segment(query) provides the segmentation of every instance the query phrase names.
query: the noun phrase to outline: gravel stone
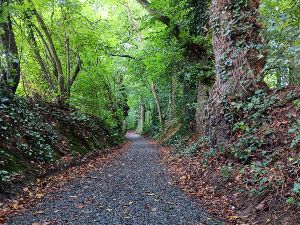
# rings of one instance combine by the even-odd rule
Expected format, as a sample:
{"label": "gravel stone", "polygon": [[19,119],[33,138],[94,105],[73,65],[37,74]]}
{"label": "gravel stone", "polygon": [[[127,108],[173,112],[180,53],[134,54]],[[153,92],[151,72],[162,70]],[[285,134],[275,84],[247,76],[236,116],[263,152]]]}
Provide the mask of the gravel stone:
{"label": "gravel stone", "polygon": [[158,149],[141,136],[130,132],[127,137],[131,142],[129,148],[125,153],[103,167],[89,173],[84,177],[70,182],[59,191],[48,194],[42,201],[32,208],[24,211],[19,214],[9,218],[7,224],[18,225],[26,224],[30,225],[35,224],[58,224],[79,225],[92,224],[115,225],[196,225],[201,224],[208,225],[221,224],[213,220],[213,217],[204,212],[196,201],[191,200],[182,192],[180,188],[172,184],[170,176],[164,166],[160,164],[159,160]]}

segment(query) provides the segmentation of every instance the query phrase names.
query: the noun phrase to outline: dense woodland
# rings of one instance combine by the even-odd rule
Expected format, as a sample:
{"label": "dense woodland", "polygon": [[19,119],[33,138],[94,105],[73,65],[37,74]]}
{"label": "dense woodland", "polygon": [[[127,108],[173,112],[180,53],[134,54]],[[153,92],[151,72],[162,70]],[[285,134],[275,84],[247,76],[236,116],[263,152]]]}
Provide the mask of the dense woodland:
{"label": "dense woodland", "polygon": [[[299,210],[300,198],[300,0],[102,0],[1,0],[0,17],[0,137],[0,190],[4,192],[13,183],[31,174],[44,173],[65,161],[66,156],[77,158],[96,149],[103,149],[123,143],[126,130],[133,130],[153,137],[166,146],[171,146],[175,160],[183,160],[178,164],[190,164],[184,168],[197,177],[194,183],[205,181],[211,190],[204,194],[220,198],[228,193],[235,194],[235,198],[225,201],[242,206],[245,199],[253,199],[253,204],[263,204],[261,211],[272,207],[279,211],[292,212]],[[299,213],[297,218],[286,222],[293,225],[300,217]],[[219,202],[213,204],[216,209],[224,204]],[[212,210],[216,214],[226,214],[221,210]],[[231,223],[240,218],[230,216]],[[258,211],[255,207],[250,212]]]}

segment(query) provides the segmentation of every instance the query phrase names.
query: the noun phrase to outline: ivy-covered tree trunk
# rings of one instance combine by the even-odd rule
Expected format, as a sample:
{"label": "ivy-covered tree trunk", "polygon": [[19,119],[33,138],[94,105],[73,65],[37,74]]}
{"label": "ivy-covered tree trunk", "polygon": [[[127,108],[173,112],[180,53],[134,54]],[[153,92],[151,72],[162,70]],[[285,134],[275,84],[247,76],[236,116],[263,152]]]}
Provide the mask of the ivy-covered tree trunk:
{"label": "ivy-covered tree trunk", "polygon": [[210,88],[209,86],[204,84],[200,81],[199,80],[197,95],[196,114],[196,131],[201,134],[205,133],[204,132],[203,125],[204,127],[205,110],[204,110],[206,106],[208,98],[209,98],[209,92]]}
{"label": "ivy-covered tree trunk", "polygon": [[230,103],[233,98],[238,99],[242,99],[250,95],[254,90],[263,86],[262,79],[262,73],[265,63],[265,56],[263,52],[264,46],[263,41],[259,35],[261,27],[257,20],[258,15],[259,0],[212,0],[211,7],[211,25],[213,29],[213,46],[216,64],[216,82],[207,105],[206,120],[206,133],[212,137],[213,142],[221,144],[227,142],[230,131],[229,126],[229,122],[226,118],[226,108]]}
{"label": "ivy-covered tree trunk", "polygon": [[[21,70],[20,69],[20,64],[18,54],[18,50],[12,26],[11,16],[3,17],[4,12],[3,8],[0,11],[1,20],[5,20],[0,22],[0,33],[1,31],[0,39],[1,65],[0,83],[3,87],[5,92],[10,92],[15,93],[17,89],[20,79]],[[3,6],[4,2],[0,1],[0,7],[4,7]]]}

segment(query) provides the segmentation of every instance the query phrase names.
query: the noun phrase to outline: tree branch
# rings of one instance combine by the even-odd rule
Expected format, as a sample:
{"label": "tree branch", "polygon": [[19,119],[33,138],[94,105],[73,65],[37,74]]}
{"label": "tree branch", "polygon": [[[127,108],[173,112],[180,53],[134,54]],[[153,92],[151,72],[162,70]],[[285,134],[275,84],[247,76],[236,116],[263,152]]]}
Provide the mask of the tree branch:
{"label": "tree branch", "polygon": [[116,54],[108,52],[106,53],[110,55],[110,56],[119,57],[127,58],[131,59],[136,60],[136,58],[132,56],[124,54]]}
{"label": "tree branch", "polygon": [[81,69],[81,65],[82,63],[79,53],[77,55],[77,64],[72,76],[68,82],[69,83],[68,86],[69,90],[68,90],[69,92],[71,88],[79,73]]}
{"label": "tree branch", "polygon": [[183,41],[180,37],[181,30],[178,24],[174,24],[172,27],[171,20],[168,16],[167,16],[163,14],[162,13],[155,10],[156,9],[151,8],[150,3],[146,0],[135,0],[144,7],[148,12],[148,13],[161,22],[167,26],[171,29],[173,34],[176,38],[177,40],[181,42]]}

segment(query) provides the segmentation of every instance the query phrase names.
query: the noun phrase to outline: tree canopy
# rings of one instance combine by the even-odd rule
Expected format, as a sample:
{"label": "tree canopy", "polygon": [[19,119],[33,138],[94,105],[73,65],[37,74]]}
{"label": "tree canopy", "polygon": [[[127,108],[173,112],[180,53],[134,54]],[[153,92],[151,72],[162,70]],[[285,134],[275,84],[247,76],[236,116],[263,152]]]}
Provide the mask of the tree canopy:
{"label": "tree canopy", "polygon": [[[204,142],[211,147],[206,156],[230,155],[233,161],[245,166],[268,167],[270,162],[257,166],[257,162],[268,157],[274,160],[270,149],[277,148],[287,149],[293,160],[300,143],[298,110],[299,104],[300,66],[300,0],[294,0],[137,0],[0,0],[0,94],[3,99],[16,98],[38,99],[66,110],[77,110],[92,117],[100,119],[115,136],[122,137],[126,131],[134,129],[141,134],[148,134],[160,140],[177,144],[188,141],[194,135],[200,138],[191,151],[197,150]],[[274,137],[279,129],[281,136],[286,137],[282,143],[270,143],[268,137]],[[299,175],[292,174],[288,180],[294,184],[298,184]],[[299,195],[291,197],[299,205]],[[276,110],[282,106],[282,116]],[[254,183],[267,182],[257,179]],[[266,126],[268,131],[262,130]]]}

